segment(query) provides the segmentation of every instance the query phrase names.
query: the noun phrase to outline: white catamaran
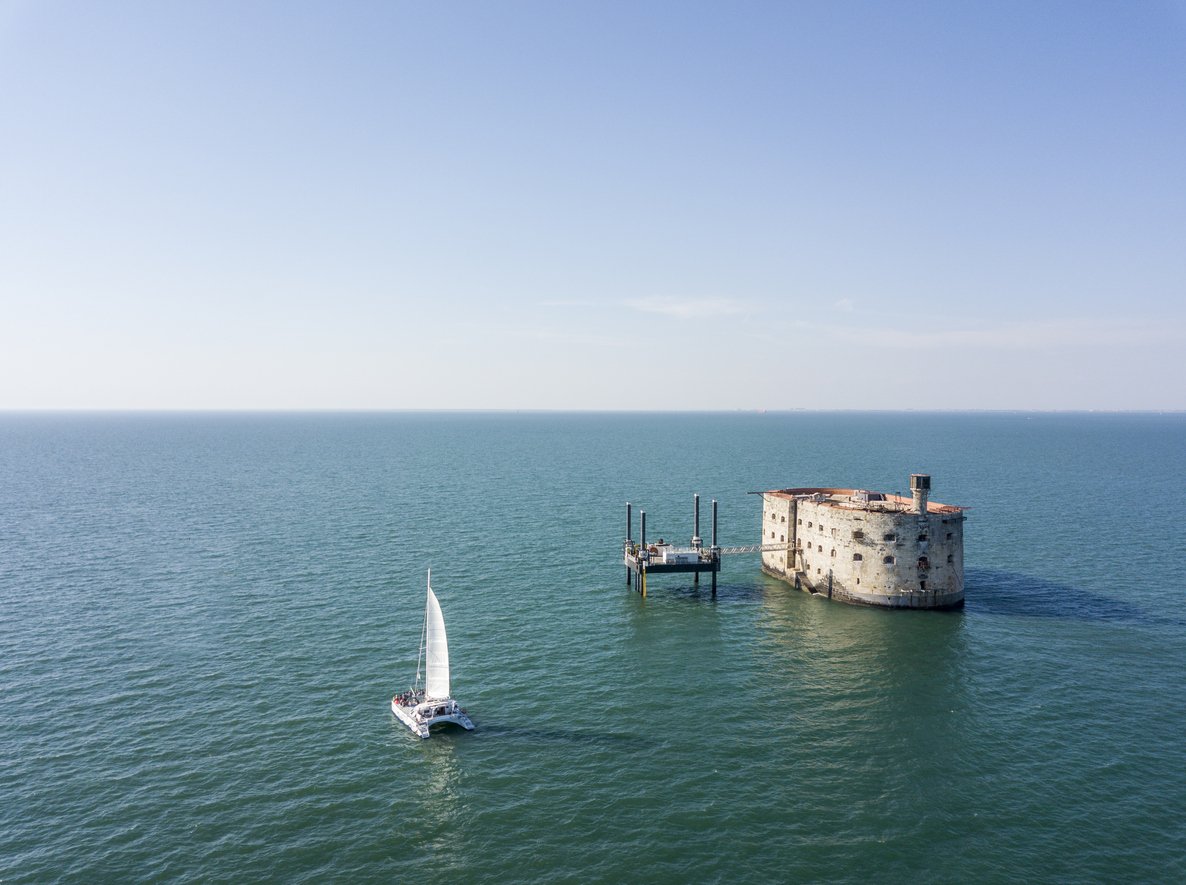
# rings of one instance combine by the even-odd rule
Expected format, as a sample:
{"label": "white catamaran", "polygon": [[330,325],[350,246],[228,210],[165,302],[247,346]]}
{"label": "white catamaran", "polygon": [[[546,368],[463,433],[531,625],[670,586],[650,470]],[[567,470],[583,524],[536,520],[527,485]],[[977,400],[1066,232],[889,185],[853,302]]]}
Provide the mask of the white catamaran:
{"label": "white catamaran", "polygon": [[[447,640],[443,618],[438,601],[431,587],[431,572],[429,568],[426,612],[415,682],[411,689],[394,697],[391,703],[392,711],[404,724],[421,738],[429,738],[431,725],[454,723],[473,731],[473,724],[465,712],[450,695],[450,676]],[[425,662],[425,681],[421,687],[421,661]]]}

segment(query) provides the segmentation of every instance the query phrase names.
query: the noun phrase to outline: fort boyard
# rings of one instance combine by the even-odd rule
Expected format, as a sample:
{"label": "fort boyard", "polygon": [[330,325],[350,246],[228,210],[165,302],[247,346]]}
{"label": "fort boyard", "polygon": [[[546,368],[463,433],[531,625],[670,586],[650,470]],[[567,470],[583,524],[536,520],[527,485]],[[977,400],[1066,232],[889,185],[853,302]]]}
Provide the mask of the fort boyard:
{"label": "fort boyard", "polygon": [[923,473],[910,476],[911,498],[859,489],[819,488],[792,488],[763,492],[762,570],[803,590],[848,603],[897,608],[942,609],[958,608],[964,605],[963,508],[928,501],[932,477]]}

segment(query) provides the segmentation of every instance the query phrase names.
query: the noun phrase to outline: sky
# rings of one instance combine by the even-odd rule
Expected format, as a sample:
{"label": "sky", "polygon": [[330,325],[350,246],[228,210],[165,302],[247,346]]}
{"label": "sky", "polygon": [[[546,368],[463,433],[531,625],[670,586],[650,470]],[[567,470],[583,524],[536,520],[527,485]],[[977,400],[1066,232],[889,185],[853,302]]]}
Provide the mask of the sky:
{"label": "sky", "polygon": [[0,0],[0,409],[1186,409],[1186,1],[1115,2],[551,2],[75,2]]}

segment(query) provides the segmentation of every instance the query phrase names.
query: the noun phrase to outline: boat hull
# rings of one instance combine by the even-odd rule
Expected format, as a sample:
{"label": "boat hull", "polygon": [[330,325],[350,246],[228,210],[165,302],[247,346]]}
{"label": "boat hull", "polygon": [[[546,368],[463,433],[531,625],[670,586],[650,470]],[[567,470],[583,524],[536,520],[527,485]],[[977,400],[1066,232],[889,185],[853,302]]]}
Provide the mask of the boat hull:
{"label": "boat hull", "polygon": [[391,704],[393,714],[416,735],[424,740],[430,737],[430,729],[435,725],[454,724],[468,730],[474,730],[474,725],[465,712],[452,699],[413,706],[402,705],[394,698]]}

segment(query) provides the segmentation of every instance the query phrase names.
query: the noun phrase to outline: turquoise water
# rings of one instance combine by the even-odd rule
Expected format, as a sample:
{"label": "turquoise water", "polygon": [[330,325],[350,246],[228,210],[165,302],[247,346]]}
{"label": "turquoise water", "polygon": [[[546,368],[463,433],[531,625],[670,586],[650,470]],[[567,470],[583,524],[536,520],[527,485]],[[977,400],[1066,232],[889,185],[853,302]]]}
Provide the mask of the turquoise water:
{"label": "turquoise water", "polygon": [[[0,415],[0,881],[49,881],[635,881],[1180,881],[1186,878],[1186,627],[1182,581],[1186,415],[744,414]],[[645,601],[627,589],[620,556],[625,500],[648,510],[648,536],[690,537],[692,493],[719,500],[722,544],[757,543],[761,505],[745,492],[797,485],[853,485],[901,492],[914,471],[932,473],[935,501],[966,505],[967,608],[959,613],[889,612],[847,607],[799,593],[761,574],[756,555],[727,560],[716,598],[685,575],[651,579]],[[387,702],[413,676],[429,565],[449,629],[455,691],[478,727],[419,741],[393,719]]]}

